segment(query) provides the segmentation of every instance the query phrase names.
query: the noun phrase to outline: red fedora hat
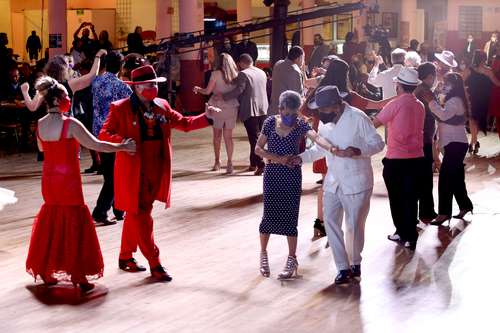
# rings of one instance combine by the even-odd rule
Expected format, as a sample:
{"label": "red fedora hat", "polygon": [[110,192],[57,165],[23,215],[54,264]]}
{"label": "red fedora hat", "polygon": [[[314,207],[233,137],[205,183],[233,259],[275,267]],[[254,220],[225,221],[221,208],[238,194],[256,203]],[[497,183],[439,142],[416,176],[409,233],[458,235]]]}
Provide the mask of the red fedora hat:
{"label": "red fedora hat", "polygon": [[151,65],[145,65],[134,69],[131,73],[131,81],[123,81],[130,85],[134,85],[154,82],[158,83],[167,81],[165,77],[157,77],[156,73],[154,69]]}

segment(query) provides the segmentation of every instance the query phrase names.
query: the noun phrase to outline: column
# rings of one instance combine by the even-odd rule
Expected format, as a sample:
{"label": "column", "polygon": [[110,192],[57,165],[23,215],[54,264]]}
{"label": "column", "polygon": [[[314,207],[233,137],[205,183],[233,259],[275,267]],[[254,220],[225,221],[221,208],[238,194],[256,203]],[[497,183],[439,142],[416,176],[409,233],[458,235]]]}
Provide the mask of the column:
{"label": "column", "polygon": [[67,17],[66,8],[67,0],[48,0],[48,16],[49,38],[48,44],[49,48],[49,57],[52,57],[56,55],[65,54],[67,51]]}
{"label": "column", "polygon": [[[193,86],[204,86],[204,73],[202,69],[200,58],[200,53],[197,49],[196,51],[183,53],[181,55],[181,102],[183,106],[183,110],[177,111],[194,112],[200,112],[204,110],[204,102],[203,98],[200,94],[196,95],[192,92]],[[180,31],[182,33],[197,31],[204,29],[204,5],[203,0],[183,0],[179,1]],[[200,48],[198,43],[194,48]],[[189,49],[181,49],[182,52]]]}
{"label": "column", "polygon": [[402,46],[409,46],[409,41],[415,37],[415,31],[417,16],[417,0],[406,0],[401,2],[401,11],[400,34],[400,42]]}
{"label": "column", "polygon": [[[252,2],[248,0],[237,0],[237,22],[241,25],[243,26],[248,24],[252,22],[246,22],[252,19]],[[238,35],[234,37],[237,40],[241,40],[242,36]]]}
{"label": "column", "polygon": [[157,39],[166,38],[172,36],[172,17],[174,13],[174,9],[173,7],[172,0],[156,0],[156,33]]}
{"label": "column", "polygon": [[[309,20],[301,22],[301,26],[304,27],[315,25],[313,27],[305,28],[301,28],[301,44],[304,49],[306,56],[306,63],[307,63],[313,49],[314,45],[314,35],[319,32],[321,35],[323,30],[322,25],[317,25],[323,22],[323,18],[318,18],[320,19]],[[315,7],[316,0],[302,0],[302,9],[306,9]]]}

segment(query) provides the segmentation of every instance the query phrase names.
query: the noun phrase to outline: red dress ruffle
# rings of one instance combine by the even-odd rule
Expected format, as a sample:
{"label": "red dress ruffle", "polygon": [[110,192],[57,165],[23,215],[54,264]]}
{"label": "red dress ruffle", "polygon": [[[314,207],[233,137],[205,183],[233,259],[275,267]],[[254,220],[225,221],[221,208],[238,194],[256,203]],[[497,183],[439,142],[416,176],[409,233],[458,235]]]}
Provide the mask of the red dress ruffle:
{"label": "red dress ruffle", "polygon": [[84,203],[78,156],[79,145],[75,139],[65,137],[69,123],[69,119],[65,119],[60,139],[56,141],[41,141],[44,152],[44,160],[42,176],[42,193],[44,202],[34,222],[26,265],[26,271],[36,278],[48,279],[53,278],[60,280],[72,280],[77,282],[102,277],[104,266],[101,252],[94,224],[88,208]]}

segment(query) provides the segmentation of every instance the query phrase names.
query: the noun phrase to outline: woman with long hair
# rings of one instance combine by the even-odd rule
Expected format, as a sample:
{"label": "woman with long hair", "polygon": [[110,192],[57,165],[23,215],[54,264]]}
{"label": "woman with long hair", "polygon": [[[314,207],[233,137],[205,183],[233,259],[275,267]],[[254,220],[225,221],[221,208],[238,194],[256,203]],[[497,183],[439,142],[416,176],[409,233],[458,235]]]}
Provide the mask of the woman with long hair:
{"label": "woman with long hair", "polygon": [[39,276],[47,285],[55,285],[61,280],[69,280],[84,292],[92,290],[95,286],[88,280],[103,277],[103,261],[93,220],[83,198],[79,161],[77,155],[80,143],[90,149],[105,152],[127,151],[131,153],[135,152],[135,142],[129,139],[117,144],[100,141],[93,137],[83,125],[76,119],[64,116],[72,105],[65,87],[52,78],[43,76],[36,84],[36,88],[47,108],[47,115],[38,121],[37,137],[39,149],[45,153],[42,175],[42,194],[44,202],[34,222],[26,265],[26,269],[36,280]]}
{"label": "woman with long hair", "polygon": [[[236,125],[239,104],[237,99],[231,99],[226,101],[222,100],[216,100],[212,97],[209,101],[208,104],[221,110],[221,112],[214,114],[213,135],[213,141],[215,158],[215,162],[212,170],[217,171],[221,169],[220,154],[222,137],[224,137],[227,155],[227,173],[231,175],[234,171],[232,161],[234,147],[232,134],[233,130]],[[208,95],[212,94],[217,95],[226,93],[234,89],[234,81],[238,75],[238,69],[232,57],[226,53],[222,53],[221,56],[219,68],[212,72],[209,82],[206,88],[202,88],[197,86],[193,88],[194,93],[200,93],[204,95]]]}
{"label": "woman with long hair", "polygon": [[439,145],[443,153],[443,160],[440,168],[438,189],[439,197],[439,216],[430,224],[437,225],[441,225],[445,222],[450,221],[452,214],[452,201],[454,196],[460,209],[460,213],[453,217],[461,219],[470,211],[472,214],[473,205],[467,194],[465,179],[464,161],[468,148],[468,142],[465,125],[470,113],[469,101],[466,93],[463,79],[461,75],[457,73],[450,73],[445,75],[444,80],[443,92],[445,96],[444,103],[444,107],[440,105],[431,92],[426,93],[422,98],[427,102],[430,109],[436,117],[438,124],[438,139]]}
{"label": "woman with long hair", "polygon": [[[338,57],[330,56],[329,63],[326,73],[319,83],[319,87],[326,86],[337,86],[341,94],[346,95],[344,100],[352,106],[361,110],[380,110],[391,100],[376,101],[365,98],[352,90],[349,81],[349,64]],[[313,241],[326,236],[326,232],[324,228],[323,217],[323,206],[322,202],[323,192],[321,188],[318,193],[317,217],[314,222],[314,228]],[[306,101],[303,105],[301,112],[304,116],[313,118],[313,129],[317,131],[319,123],[319,118],[317,110],[310,110],[307,106],[314,95],[315,89],[309,93]],[[327,168],[325,159],[313,162],[313,172],[322,174],[323,180],[327,172]]]}

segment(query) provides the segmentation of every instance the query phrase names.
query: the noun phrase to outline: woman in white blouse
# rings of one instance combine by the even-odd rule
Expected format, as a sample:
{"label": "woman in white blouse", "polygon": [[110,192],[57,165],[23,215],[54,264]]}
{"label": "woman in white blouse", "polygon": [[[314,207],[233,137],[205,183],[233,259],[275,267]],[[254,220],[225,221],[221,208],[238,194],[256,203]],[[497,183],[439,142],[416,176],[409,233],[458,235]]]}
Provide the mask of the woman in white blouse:
{"label": "woman in white blouse", "polygon": [[438,123],[438,141],[444,156],[439,175],[439,216],[430,224],[437,225],[441,225],[445,222],[450,221],[452,212],[452,201],[454,196],[460,209],[460,213],[453,217],[461,219],[470,211],[472,214],[473,207],[472,203],[467,194],[465,179],[464,161],[468,148],[468,141],[465,126],[469,112],[469,105],[462,77],[459,73],[448,73],[444,78],[444,86],[443,91],[445,95],[443,107],[437,102],[432,94],[429,94],[424,98],[429,105],[430,109],[435,116]]}

